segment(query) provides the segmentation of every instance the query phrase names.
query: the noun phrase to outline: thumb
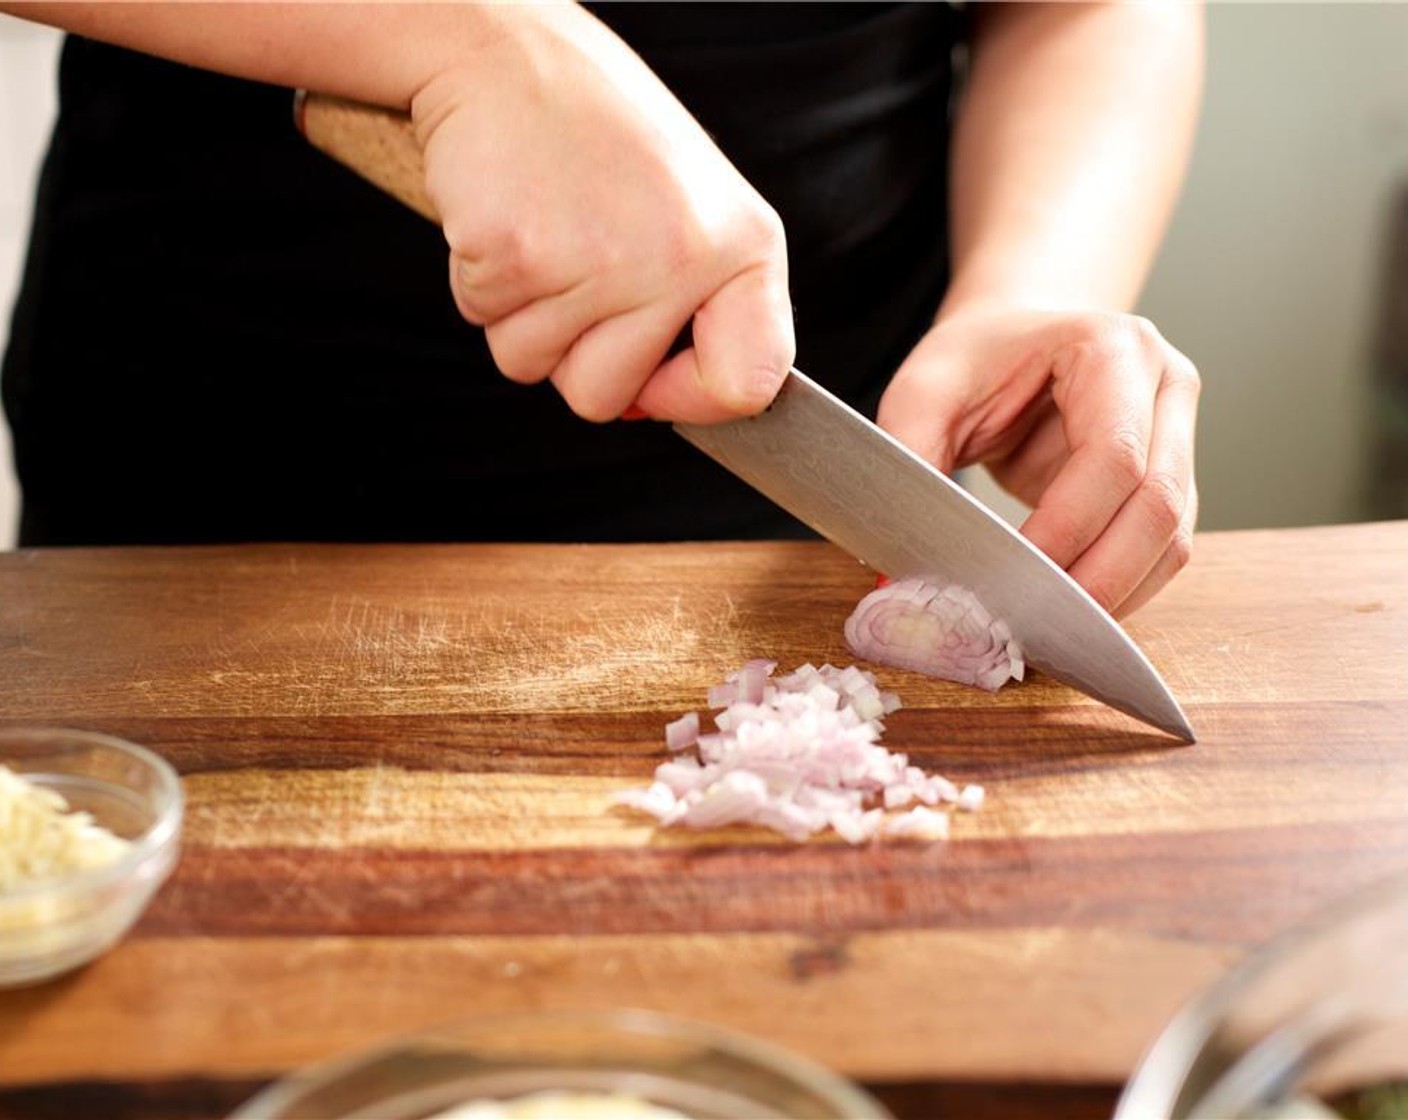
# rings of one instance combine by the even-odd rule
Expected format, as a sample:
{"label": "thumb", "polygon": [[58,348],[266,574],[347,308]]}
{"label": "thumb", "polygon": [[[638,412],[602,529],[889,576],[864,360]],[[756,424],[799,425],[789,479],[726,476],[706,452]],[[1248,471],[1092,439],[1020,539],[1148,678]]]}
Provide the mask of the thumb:
{"label": "thumb", "polygon": [[738,274],[720,288],[695,313],[692,326],[693,346],[671,357],[656,370],[637,397],[637,405],[655,419],[715,423],[760,412],[772,402],[795,358],[795,334],[785,275],[773,267],[760,265]]}

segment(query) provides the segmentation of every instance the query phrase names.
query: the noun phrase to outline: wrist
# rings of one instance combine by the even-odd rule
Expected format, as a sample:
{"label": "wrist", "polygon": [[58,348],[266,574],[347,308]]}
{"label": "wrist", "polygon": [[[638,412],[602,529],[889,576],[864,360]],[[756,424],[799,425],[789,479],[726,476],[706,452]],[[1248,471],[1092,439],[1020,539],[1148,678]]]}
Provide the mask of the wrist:
{"label": "wrist", "polygon": [[409,96],[409,110],[422,148],[441,121],[466,97],[485,97],[501,103],[505,97],[517,101],[516,110],[539,108],[556,98],[585,96],[607,76],[619,79],[618,84],[627,85],[639,70],[654,84],[639,92],[642,103],[655,100],[664,89],[624,42],[592,14],[571,0],[546,0],[542,3],[445,5],[453,10],[467,9],[462,33],[423,59]]}
{"label": "wrist", "polygon": [[1073,283],[1060,284],[1036,278],[1010,275],[996,276],[980,276],[971,271],[957,273],[949,285],[935,317],[935,325],[959,318],[1000,314],[1043,312],[1075,314],[1093,312],[1121,312],[1126,310],[1121,301],[1103,297],[1088,285]]}

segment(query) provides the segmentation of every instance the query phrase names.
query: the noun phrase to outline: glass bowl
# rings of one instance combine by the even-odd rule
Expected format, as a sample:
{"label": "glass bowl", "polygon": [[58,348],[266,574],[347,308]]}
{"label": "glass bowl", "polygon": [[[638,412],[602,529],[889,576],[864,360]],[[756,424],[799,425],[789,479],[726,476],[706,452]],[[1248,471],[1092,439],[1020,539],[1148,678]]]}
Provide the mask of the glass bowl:
{"label": "glass bowl", "polygon": [[1144,1057],[1119,1102],[1115,1120],[1204,1117],[1228,1120],[1303,1117],[1366,1120],[1382,1116],[1408,1117],[1408,877],[1398,877],[1349,897],[1255,952],[1226,977],[1182,1009]]}
{"label": "glass bowl", "polygon": [[92,732],[63,729],[0,729],[0,762],[35,785],[62,794],[71,809],[89,812],[96,823],[132,843],[116,862],[0,894],[0,988],[40,982],[87,963],[111,947],[131,927],[174,866],[178,855],[184,796],[175,769],[151,751],[117,738]]}
{"label": "glass bowl", "polygon": [[230,1120],[271,1120],[315,1116],[329,1120],[422,1120],[476,1102],[515,1101],[545,1092],[600,1099],[610,1095],[629,1098],[629,1104],[672,1110],[695,1120],[795,1120],[888,1120],[890,1115],[877,1101],[840,1076],[775,1046],[712,1026],[640,1010],[524,1013],[488,1016],[435,1030],[351,1058],[319,1065],[278,1081],[241,1107]]}

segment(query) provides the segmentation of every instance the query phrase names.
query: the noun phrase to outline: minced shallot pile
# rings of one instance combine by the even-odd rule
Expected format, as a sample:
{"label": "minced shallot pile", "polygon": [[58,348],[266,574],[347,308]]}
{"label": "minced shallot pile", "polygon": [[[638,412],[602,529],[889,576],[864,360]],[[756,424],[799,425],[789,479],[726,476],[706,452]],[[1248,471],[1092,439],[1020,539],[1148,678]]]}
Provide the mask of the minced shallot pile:
{"label": "minced shallot pile", "polygon": [[941,806],[974,812],[983,802],[983,788],[972,784],[961,790],[943,777],[929,775],[879,744],[884,717],[901,707],[895,693],[879,691],[874,674],[854,666],[843,668],[807,664],[784,676],[774,677],[775,661],[751,660],[708,692],[716,731],[702,732],[699,715],[692,712],[666,726],[666,743],[675,756],[657,768],[652,786],[618,794],[618,802],[654,816],[662,825],[709,829],[735,824],[761,825],[799,841],[830,828],[850,844],[862,844],[877,836],[931,840],[947,838],[949,818]]}

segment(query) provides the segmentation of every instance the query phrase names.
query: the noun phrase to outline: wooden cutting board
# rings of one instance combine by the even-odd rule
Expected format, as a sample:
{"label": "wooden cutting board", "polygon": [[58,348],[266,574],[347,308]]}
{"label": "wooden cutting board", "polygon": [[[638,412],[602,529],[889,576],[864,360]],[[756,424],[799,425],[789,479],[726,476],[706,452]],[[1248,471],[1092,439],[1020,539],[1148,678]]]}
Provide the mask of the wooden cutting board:
{"label": "wooden cutting board", "polygon": [[121,734],[162,751],[183,773],[189,802],[181,866],[131,937],[95,966],[59,982],[0,997],[0,1085],[265,1076],[399,1032],[478,1012],[565,1006],[645,1006],[703,1018],[773,1039],[865,1080],[1120,1081],[1177,1005],[1256,943],[1353,888],[1408,867],[1408,523],[1202,536],[1190,570],[1128,625],[1190,714],[1201,742],[1186,748],[1040,676],[996,696],[881,669],[907,706],[890,720],[886,742],[929,770],[988,787],[982,812],[956,816],[949,844],[793,845],[753,831],[665,835],[610,801],[618,790],[644,783],[663,756],[662,724],[702,703],[708,686],[746,658],[848,663],[840,625],[871,579],[856,563],[825,544],[625,546],[301,546],[24,552],[0,556],[0,724],[67,724]]}

